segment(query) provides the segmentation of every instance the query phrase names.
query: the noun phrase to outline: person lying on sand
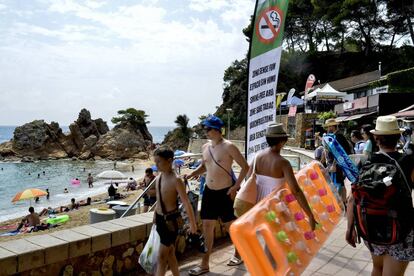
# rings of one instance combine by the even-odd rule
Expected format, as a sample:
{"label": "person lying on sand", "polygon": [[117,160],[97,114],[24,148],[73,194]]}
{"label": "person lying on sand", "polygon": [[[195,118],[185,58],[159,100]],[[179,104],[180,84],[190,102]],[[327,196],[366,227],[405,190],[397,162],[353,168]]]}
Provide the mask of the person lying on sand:
{"label": "person lying on sand", "polygon": [[48,208],[44,208],[39,214],[40,217],[44,215],[48,215],[48,216],[57,214],[58,212],[59,214],[59,210],[57,209],[53,209],[53,208],[49,206]]}
{"label": "person lying on sand", "polygon": [[91,205],[92,200],[89,196],[85,202],[85,200],[81,200],[78,204],[80,206],[86,206]]}
{"label": "person lying on sand", "polygon": [[72,198],[71,200],[71,204],[67,206],[61,206],[59,210],[61,212],[68,212],[79,208],[79,203],[76,203],[75,198]]}

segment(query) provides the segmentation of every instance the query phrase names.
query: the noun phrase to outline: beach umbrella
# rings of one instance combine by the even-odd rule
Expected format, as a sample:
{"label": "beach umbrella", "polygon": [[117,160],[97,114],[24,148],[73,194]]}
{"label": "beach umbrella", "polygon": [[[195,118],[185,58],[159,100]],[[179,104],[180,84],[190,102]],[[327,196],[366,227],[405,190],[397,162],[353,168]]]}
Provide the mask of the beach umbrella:
{"label": "beach umbrella", "polygon": [[39,189],[34,188],[30,188],[16,194],[12,200],[12,202],[17,202],[17,201],[30,199],[42,196],[46,196],[47,194],[47,192]]}
{"label": "beach umbrella", "polygon": [[174,153],[174,157],[180,156],[186,153],[185,151],[180,150],[176,150]]}
{"label": "beach umbrella", "polygon": [[97,175],[97,178],[106,179],[116,180],[117,179],[123,179],[127,178],[124,174],[118,171],[114,170],[107,170],[102,172]]}

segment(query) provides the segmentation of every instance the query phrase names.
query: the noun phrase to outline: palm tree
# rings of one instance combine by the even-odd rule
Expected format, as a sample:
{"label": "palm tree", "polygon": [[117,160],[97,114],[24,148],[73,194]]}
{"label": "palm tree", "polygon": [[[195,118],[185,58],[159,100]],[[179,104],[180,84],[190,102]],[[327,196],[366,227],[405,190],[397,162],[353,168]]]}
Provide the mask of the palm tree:
{"label": "palm tree", "polygon": [[187,115],[183,114],[184,115],[178,115],[175,121],[174,121],[183,134],[187,134],[189,131],[188,125],[189,121],[189,117],[188,119]]}

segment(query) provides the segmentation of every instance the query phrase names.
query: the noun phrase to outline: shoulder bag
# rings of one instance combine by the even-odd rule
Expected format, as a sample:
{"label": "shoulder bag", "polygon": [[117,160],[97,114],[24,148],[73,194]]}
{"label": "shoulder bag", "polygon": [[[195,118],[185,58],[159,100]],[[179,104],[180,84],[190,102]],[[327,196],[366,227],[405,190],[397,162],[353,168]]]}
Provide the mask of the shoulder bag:
{"label": "shoulder bag", "polygon": [[208,149],[211,156],[211,157],[216,164],[222,169],[230,176],[232,181],[232,185],[234,185],[236,183],[237,179],[233,171],[233,170],[228,171],[216,161],[211,151],[211,149],[209,145]]}
{"label": "shoulder bag", "polygon": [[253,160],[253,167],[251,176],[245,181],[241,184],[241,188],[237,193],[234,203],[235,215],[238,217],[245,213],[254,206],[257,202],[257,192],[256,173],[255,168],[257,156]]}

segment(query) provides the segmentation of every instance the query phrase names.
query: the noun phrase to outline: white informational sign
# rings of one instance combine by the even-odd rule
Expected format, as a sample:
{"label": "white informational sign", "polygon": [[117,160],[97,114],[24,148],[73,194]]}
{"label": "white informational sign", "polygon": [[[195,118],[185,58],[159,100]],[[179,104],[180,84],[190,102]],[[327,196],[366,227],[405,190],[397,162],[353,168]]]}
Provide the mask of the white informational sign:
{"label": "white informational sign", "polygon": [[276,118],[275,110],[276,94],[276,87],[282,48],[280,47],[254,58],[250,62],[248,96],[248,105],[247,142],[248,146],[247,151],[248,163],[255,153],[267,147],[265,136],[266,129],[270,122],[274,122]]}
{"label": "white informational sign", "polygon": [[260,1],[255,12],[255,25],[250,52],[249,69],[247,107],[247,138],[246,148],[247,162],[251,162],[256,153],[264,149],[268,146],[265,138],[265,133],[269,124],[276,121],[276,91],[282,48],[284,24],[288,1],[269,1]]}

